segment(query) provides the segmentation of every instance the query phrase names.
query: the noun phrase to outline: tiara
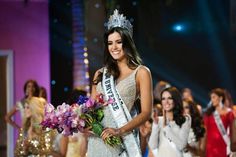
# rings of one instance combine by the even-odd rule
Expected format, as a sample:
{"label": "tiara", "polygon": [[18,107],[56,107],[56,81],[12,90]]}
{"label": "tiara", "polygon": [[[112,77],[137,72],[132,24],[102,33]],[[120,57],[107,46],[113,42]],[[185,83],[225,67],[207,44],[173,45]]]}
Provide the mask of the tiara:
{"label": "tiara", "polygon": [[127,29],[130,35],[132,36],[133,32],[133,27],[130,22],[131,21],[127,20],[125,16],[122,15],[124,14],[119,14],[118,10],[116,9],[115,8],[113,15],[110,16],[107,26],[108,30],[109,30],[115,27],[119,27]]}

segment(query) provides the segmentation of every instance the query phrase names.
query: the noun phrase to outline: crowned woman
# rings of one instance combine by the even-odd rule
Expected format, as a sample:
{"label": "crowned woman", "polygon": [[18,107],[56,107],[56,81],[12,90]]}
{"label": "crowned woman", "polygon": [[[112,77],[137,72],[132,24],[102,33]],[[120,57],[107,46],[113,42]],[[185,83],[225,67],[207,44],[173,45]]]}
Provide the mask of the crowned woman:
{"label": "crowned woman", "polygon": [[[99,92],[105,95],[106,99],[112,98],[114,102],[105,107],[104,112],[105,115],[102,124],[104,128],[100,138],[91,134],[88,138],[87,157],[115,157],[119,156],[126,157],[141,157],[140,142],[138,132],[138,127],[150,118],[152,107],[152,80],[150,71],[146,66],[142,65],[142,61],[138,53],[132,37],[133,31],[132,25],[123,15],[118,13],[118,10],[115,10],[113,15],[110,18],[108,22],[108,29],[104,36],[104,42],[105,46],[104,53],[104,67],[96,71],[94,76],[91,96],[94,98]],[[112,136],[120,136],[123,140],[123,144],[115,147],[112,147],[104,143],[105,139]],[[140,105],[138,108],[135,104],[136,99],[140,99]]]}

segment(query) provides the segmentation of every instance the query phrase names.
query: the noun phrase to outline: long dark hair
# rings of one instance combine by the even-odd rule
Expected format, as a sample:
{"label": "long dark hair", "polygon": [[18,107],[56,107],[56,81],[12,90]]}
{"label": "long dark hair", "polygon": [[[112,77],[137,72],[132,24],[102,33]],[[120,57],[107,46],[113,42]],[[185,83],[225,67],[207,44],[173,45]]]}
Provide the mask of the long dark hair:
{"label": "long dark hair", "polygon": [[[134,69],[143,63],[142,62],[142,61],[134,43],[134,42],[127,29],[126,29],[119,27],[114,27],[106,32],[104,35],[104,66],[108,69],[108,73],[112,75],[113,75],[114,79],[116,79],[119,77],[120,73],[119,66],[118,68],[117,61],[112,58],[108,49],[108,36],[113,33],[116,32],[120,34],[122,42],[122,47],[127,58],[127,63],[129,68]],[[100,73],[97,78],[93,83],[96,84],[101,81],[102,73]]]}
{"label": "long dark hair", "polygon": [[[36,80],[31,79],[29,80],[28,80],[25,82],[23,90],[24,90],[24,94],[27,94],[26,93],[26,89],[28,84],[31,83],[32,83],[34,88],[35,88],[35,90],[33,94],[33,96],[38,97],[39,95],[39,86]],[[25,95],[25,99],[27,96]]]}
{"label": "long dark hair", "polygon": [[205,131],[205,129],[203,123],[203,121],[202,116],[201,116],[196,103],[190,100],[185,99],[184,101],[188,104],[189,109],[192,122],[191,120],[191,128],[192,128],[194,133],[196,137],[197,142],[202,136],[203,138]]}
{"label": "long dark hair", "polygon": [[[225,100],[225,94],[223,89],[219,88],[215,88],[214,90],[213,88],[209,94],[209,96],[214,93],[215,94],[220,97],[222,97],[222,102],[226,101]],[[206,115],[209,116],[215,111],[215,108],[212,104],[206,111]]]}
{"label": "long dark hair", "polygon": [[172,98],[174,102],[173,115],[175,123],[181,127],[184,122],[185,122],[185,118],[183,114],[183,104],[180,92],[178,90],[176,87],[171,87],[164,89],[161,93],[161,99],[162,101],[162,96],[165,91],[169,92],[172,97]]}

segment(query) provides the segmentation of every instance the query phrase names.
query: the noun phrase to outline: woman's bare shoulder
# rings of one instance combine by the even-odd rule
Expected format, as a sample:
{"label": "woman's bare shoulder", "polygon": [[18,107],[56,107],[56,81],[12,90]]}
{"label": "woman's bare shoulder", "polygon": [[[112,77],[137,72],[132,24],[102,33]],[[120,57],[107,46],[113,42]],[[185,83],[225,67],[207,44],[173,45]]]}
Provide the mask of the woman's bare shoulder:
{"label": "woman's bare shoulder", "polygon": [[140,67],[137,72],[137,75],[141,77],[150,76],[151,74],[151,72],[149,68],[143,65],[141,66]]}

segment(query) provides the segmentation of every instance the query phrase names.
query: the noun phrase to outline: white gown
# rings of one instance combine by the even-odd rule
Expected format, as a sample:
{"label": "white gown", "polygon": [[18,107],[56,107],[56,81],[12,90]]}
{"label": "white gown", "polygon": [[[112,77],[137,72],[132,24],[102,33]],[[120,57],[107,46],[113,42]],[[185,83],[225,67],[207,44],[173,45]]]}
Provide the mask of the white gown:
{"label": "white gown", "polygon": [[183,123],[181,128],[173,121],[169,122],[168,126],[163,127],[163,117],[159,117],[159,121],[158,124],[153,123],[151,137],[150,135],[149,143],[149,147],[153,150],[157,149],[157,152],[155,153],[155,157],[183,157],[183,150],[186,146],[188,141],[188,137],[191,126],[191,120],[190,116],[187,116],[185,122]]}

